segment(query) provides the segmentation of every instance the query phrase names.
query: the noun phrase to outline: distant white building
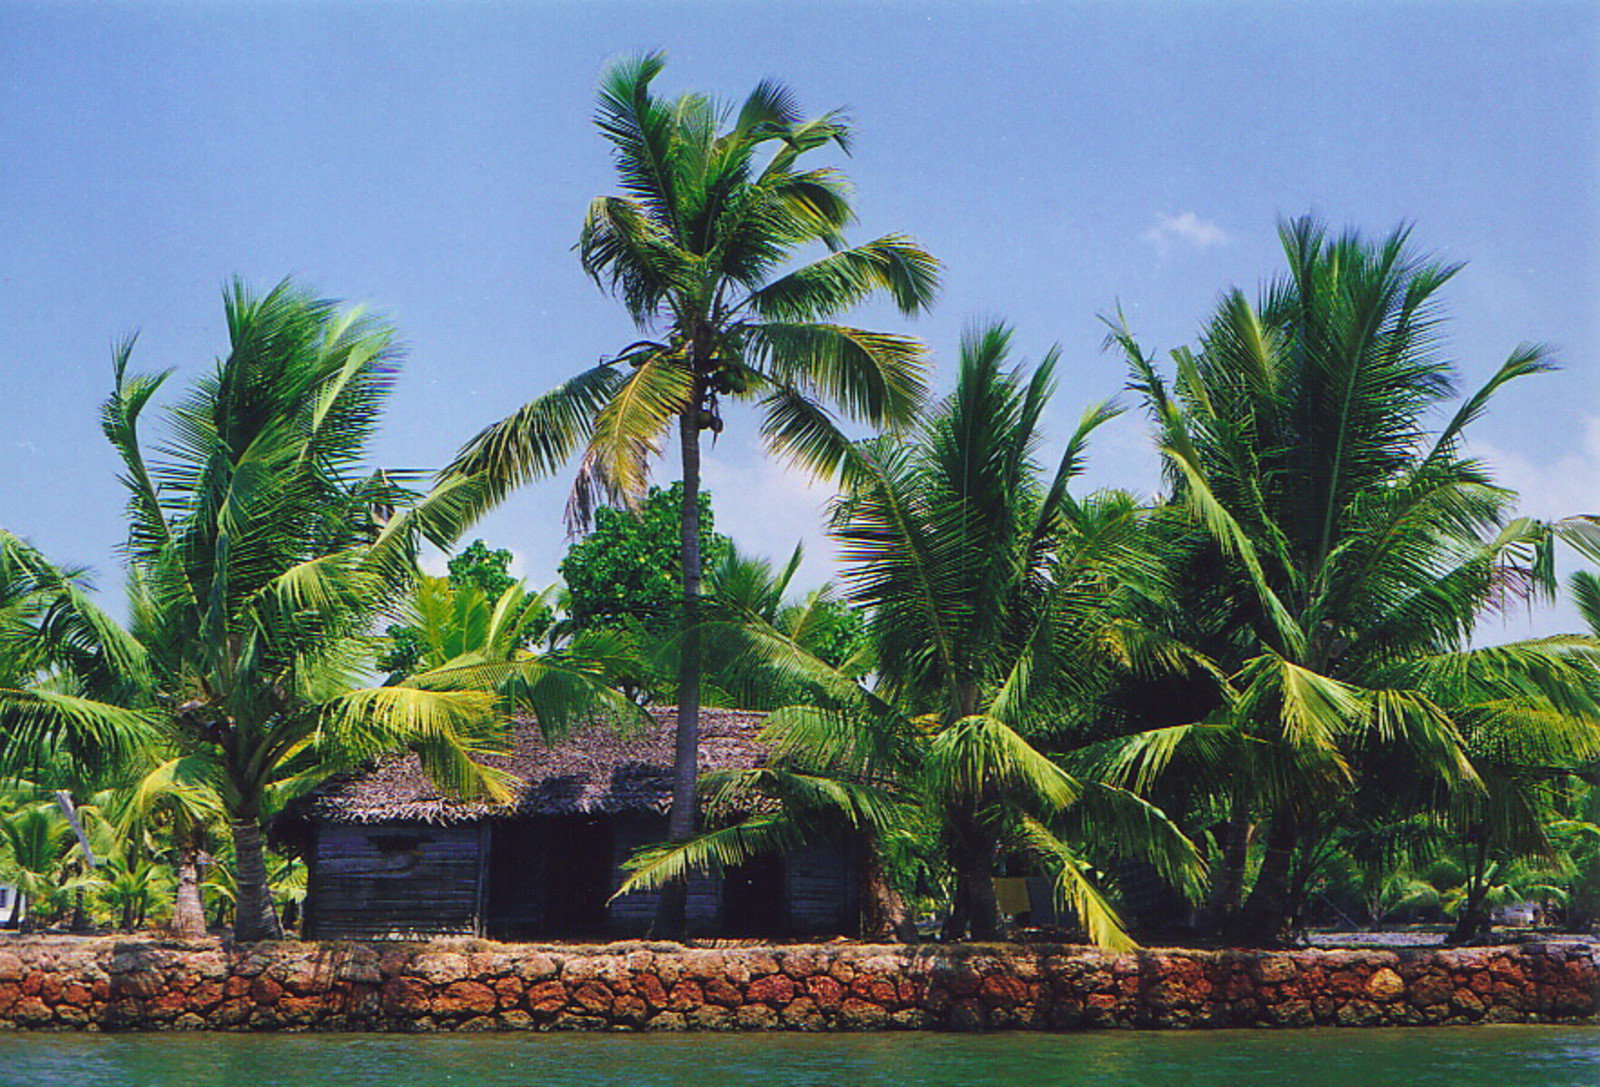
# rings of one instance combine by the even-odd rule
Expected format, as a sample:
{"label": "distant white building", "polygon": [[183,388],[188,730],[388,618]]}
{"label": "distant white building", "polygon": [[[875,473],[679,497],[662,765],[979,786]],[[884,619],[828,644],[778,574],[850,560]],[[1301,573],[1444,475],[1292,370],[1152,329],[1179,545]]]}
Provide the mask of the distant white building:
{"label": "distant white building", "polygon": [[0,883],[0,926],[22,921],[25,914],[26,901],[13,885]]}

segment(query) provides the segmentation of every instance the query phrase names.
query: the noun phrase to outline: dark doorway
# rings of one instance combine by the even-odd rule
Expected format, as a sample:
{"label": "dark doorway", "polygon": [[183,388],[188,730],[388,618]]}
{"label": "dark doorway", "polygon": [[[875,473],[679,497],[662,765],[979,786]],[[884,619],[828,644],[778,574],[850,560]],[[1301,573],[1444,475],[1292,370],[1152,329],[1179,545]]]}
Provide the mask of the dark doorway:
{"label": "dark doorway", "polygon": [[614,889],[613,830],[609,816],[562,816],[539,821],[546,835],[546,855],[545,908],[548,933],[554,936],[594,936],[604,934],[607,920],[607,902]]}
{"label": "dark doorway", "polygon": [[497,938],[514,939],[537,937],[544,931],[544,888],[546,864],[543,833],[540,821],[522,819],[496,821],[491,828],[487,896],[486,935]]}
{"label": "dark doorway", "polygon": [[725,870],[723,885],[723,930],[729,936],[743,937],[781,934],[784,929],[784,869],[781,857],[776,854],[762,854]]}

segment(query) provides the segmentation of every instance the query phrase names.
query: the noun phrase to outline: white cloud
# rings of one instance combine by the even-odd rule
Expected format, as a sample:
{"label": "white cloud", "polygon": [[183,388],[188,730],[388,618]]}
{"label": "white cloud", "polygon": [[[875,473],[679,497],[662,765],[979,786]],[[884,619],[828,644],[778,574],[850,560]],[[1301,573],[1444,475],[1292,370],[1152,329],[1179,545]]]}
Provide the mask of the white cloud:
{"label": "white cloud", "polygon": [[1187,211],[1175,216],[1159,215],[1157,225],[1150,228],[1141,235],[1142,239],[1156,246],[1163,255],[1169,252],[1174,243],[1180,242],[1199,250],[1209,249],[1226,244],[1231,238],[1215,221],[1200,218],[1194,211]]}
{"label": "white cloud", "polygon": [[1492,466],[1494,482],[1518,491],[1517,513],[1523,515],[1550,520],[1582,513],[1593,513],[1600,504],[1600,416],[1587,416],[1584,421],[1582,438],[1576,449],[1564,453],[1552,463],[1537,464],[1525,455],[1481,440],[1470,442],[1469,452]]}
{"label": "white cloud", "polygon": [[807,590],[839,576],[834,545],[823,532],[827,504],[835,489],[764,456],[737,460],[708,455],[702,463],[705,486],[714,494],[717,531],[732,538],[744,552],[779,564],[788,558],[797,542],[803,543],[805,558],[792,586],[797,590]]}

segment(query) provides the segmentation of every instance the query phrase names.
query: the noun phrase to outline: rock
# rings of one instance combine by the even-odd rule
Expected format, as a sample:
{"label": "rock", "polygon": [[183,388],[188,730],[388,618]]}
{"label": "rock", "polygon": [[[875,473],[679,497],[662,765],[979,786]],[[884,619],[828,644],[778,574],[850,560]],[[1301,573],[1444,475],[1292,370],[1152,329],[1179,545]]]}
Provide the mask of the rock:
{"label": "rock", "polygon": [[740,1006],[744,1001],[744,997],[739,987],[731,979],[713,978],[703,983],[704,1000],[708,1003],[730,1008]]}
{"label": "rock", "polygon": [[568,998],[566,986],[560,981],[550,980],[537,983],[528,988],[526,998],[528,1008],[535,1013],[553,1013],[565,1005]]}
{"label": "rock", "polygon": [[415,957],[410,966],[410,972],[434,984],[445,984],[466,979],[470,973],[469,963],[465,956],[452,952],[425,952]]}
{"label": "rock", "polygon": [[587,1012],[594,1014],[603,1014],[611,1009],[616,999],[609,988],[597,981],[581,983],[571,994],[571,1001]]}
{"label": "rock", "polygon": [[831,1010],[838,1008],[843,1003],[844,987],[833,977],[825,975],[809,978],[805,983],[806,994],[822,1009]]}
{"label": "rock", "polygon": [[816,1003],[809,997],[799,996],[785,1006],[780,1013],[780,1022],[787,1027],[804,1031],[814,1031],[823,1029],[826,1021]]}
{"label": "rock", "polygon": [[852,997],[846,997],[839,1010],[839,1023],[846,1030],[867,1030],[880,1029],[887,1021],[888,1013],[880,1006]]}
{"label": "rock", "polygon": [[498,1009],[498,994],[488,986],[476,980],[460,980],[452,983],[432,998],[431,1009],[436,1015],[459,1016],[463,1015],[486,1016]]}
{"label": "rock", "polygon": [[510,964],[511,971],[518,977],[525,981],[532,982],[543,981],[556,977],[560,967],[558,960],[545,953],[535,952],[516,957]]}
{"label": "rock", "polygon": [[734,1015],[736,1025],[743,1030],[774,1030],[780,1025],[779,1012],[774,1008],[764,1004],[748,1004],[736,1009]]}
{"label": "rock", "polygon": [[1418,977],[1410,987],[1410,1003],[1423,1007],[1448,1003],[1454,991],[1454,987],[1446,976],[1430,973]]}
{"label": "rock", "polygon": [[775,973],[752,980],[746,991],[746,999],[753,1003],[769,1004],[781,1007],[788,1004],[794,999],[796,990],[794,982],[786,975],[779,973]]}
{"label": "rock", "polygon": [[1262,982],[1279,983],[1293,979],[1297,973],[1294,961],[1290,956],[1270,953],[1261,956],[1257,961],[1257,976]]}
{"label": "rock", "polygon": [[1397,1000],[1404,995],[1406,988],[1405,983],[1397,973],[1389,967],[1385,966],[1374,972],[1365,985],[1365,992],[1368,998],[1379,1003],[1387,1003]]}

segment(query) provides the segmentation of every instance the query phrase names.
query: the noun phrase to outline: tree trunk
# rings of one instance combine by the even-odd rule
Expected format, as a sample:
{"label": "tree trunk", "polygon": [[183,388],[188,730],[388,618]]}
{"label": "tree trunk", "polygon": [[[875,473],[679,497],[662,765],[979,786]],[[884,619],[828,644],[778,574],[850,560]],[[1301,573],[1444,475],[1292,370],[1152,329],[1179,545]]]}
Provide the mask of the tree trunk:
{"label": "tree trunk", "polygon": [[1446,939],[1447,944],[1454,945],[1466,943],[1482,935],[1489,927],[1488,911],[1483,909],[1488,889],[1488,833],[1480,829],[1478,844],[1474,856],[1473,869],[1469,875],[1468,892],[1452,931]]}
{"label": "tree trunk", "polygon": [[177,871],[178,879],[174,906],[173,925],[174,935],[182,939],[198,939],[207,935],[207,927],[200,888],[200,850],[189,844],[181,850]]}
{"label": "tree trunk", "polygon": [[956,881],[953,908],[950,921],[945,928],[945,939],[969,938],[978,941],[990,941],[999,938],[1001,918],[994,885],[995,865],[995,845],[971,820],[960,828],[956,854]]}
{"label": "tree trunk", "polygon": [[264,851],[260,827],[256,820],[247,818],[232,821],[237,868],[237,892],[234,934],[236,942],[283,939],[282,930],[272,899],[266,873]]}
{"label": "tree trunk", "polygon": [[1286,819],[1281,816],[1274,819],[1269,830],[1265,853],[1255,885],[1235,925],[1231,926],[1233,936],[1253,946],[1280,946],[1289,940],[1288,923],[1289,885],[1296,835]]}
{"label": "tree trunk", "polygon": [[859,876],[861,900],[860,938],[870,941],[916,943],[918,938],[916,929],[901,897],[889,883],[875,842],[864,838],[859,844]]}
{"label": "tree trunk", "polygon": [[[682,577],[682,610],[672,797],[668,829],[671,842],[682,842],[693,836],[696,827],[700,698],[701,646],[698,625],[701,586],[699,400],[697,393],[679,419],[683,487],[680,520],[680,554]],[[687,933],[687,882],[681,878],[663,885],[650,935],[657,938],[682,939]]]}
{"label": "tree trunk", "polygon": [[1248,803],[1242,798],[1236,799],[1231,816],[1224,826],[1223,853],[1207,906],[1207,927],[1214,931],[1222,931],[1230,922],[1241,906],[1251,833]]}

